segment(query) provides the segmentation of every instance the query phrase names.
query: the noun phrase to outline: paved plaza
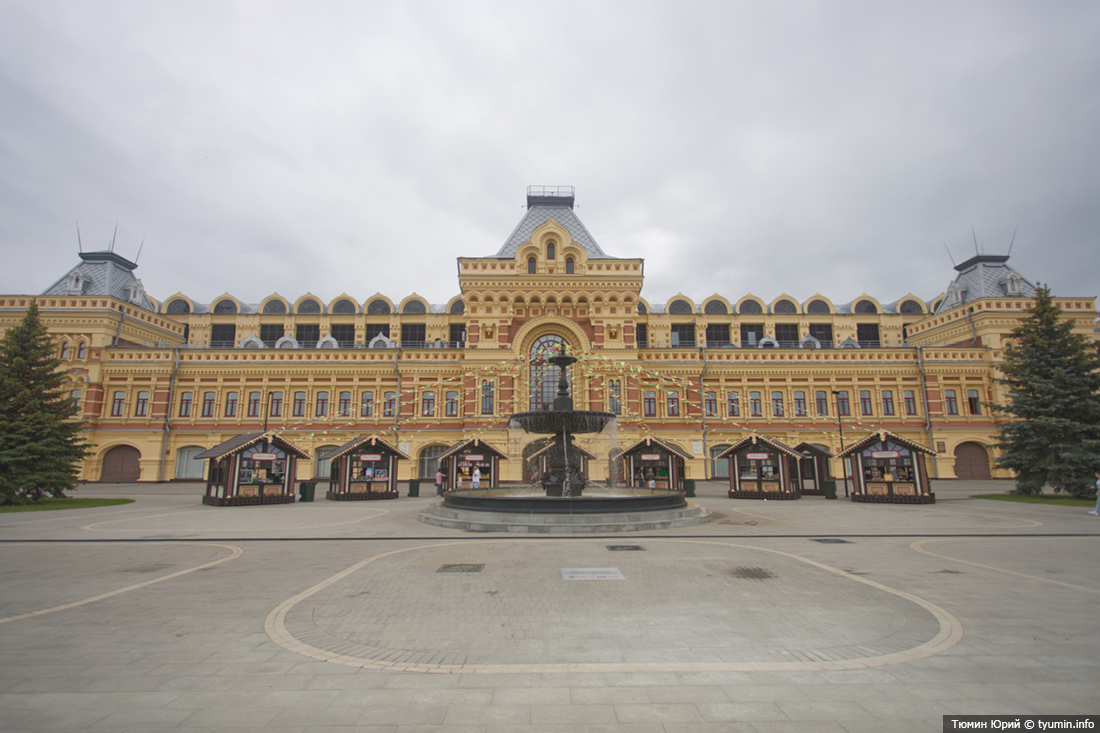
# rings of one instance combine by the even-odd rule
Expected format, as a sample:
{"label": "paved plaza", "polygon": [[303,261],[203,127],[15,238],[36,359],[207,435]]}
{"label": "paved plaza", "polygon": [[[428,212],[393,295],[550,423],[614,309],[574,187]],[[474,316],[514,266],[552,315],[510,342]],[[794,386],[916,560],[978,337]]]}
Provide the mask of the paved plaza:
{"label": "paved plaza", "polygon": [[696,501],[716,514],[708,524],[654,532],[560,537],[465,533],[421,523],[417,513],[439,499],[430,495],[380,502],[318,502],[219,509],[200,505],[203,486],[191,483],[87,485],[76,496],[130,497],[134,504],[94,509],[0,515],[0,729],[7,731],[231,731],[417,733],[939,732],[944,714],[1096,714],[1100,708],[1100,520],[1080,509],[970,500],[969,494],[1007,491],[1008,482],[936,481],[937,505],[872,505],[805,497],[797,501],[731,501],[720,482],[700,482]]}

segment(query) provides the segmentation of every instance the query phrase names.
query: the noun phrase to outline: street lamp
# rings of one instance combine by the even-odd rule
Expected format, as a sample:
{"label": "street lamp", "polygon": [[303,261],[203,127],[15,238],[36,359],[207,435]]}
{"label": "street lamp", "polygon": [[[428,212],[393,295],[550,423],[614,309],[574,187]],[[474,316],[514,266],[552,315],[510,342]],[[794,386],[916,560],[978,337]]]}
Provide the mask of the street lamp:
{"label": "street lamp", "polygon": [[[841,417],[841,412],[839,406],[839,391],[832,390],[835,400],[838,423],[841,453],[844,453],[844,448],[843,429]],[[847,465],[846,460],[842,458],[842,466],[845,494],[845,498],[849,497],[848,479],[847,472]]]}

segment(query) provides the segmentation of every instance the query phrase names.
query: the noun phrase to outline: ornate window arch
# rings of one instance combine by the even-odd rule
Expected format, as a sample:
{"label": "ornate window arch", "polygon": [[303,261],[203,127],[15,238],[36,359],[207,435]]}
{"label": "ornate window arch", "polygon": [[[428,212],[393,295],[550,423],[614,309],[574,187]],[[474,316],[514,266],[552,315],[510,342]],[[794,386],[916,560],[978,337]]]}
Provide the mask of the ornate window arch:
{"label": "ornate window arch", "polygon": [[529,351],[530,360],[529,375],[529,410],[534,411],[547,411],[553,409],[553,404],[557,391],[559,369],[545,360],[557,352],[563,344],[568,346],[568,341],[563,337],[555,333],[548,333],[539,337],[533,342]]}

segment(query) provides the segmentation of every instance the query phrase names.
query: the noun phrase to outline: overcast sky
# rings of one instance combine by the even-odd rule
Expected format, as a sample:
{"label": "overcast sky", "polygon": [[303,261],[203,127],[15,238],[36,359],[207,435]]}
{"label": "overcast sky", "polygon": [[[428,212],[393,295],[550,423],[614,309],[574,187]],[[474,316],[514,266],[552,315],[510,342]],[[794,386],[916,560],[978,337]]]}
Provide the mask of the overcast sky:
{"label": "overcast sky", "polygon": [[927,300],[943,291],[954,275],[945,244],[958,263],[975,253],[972,226],[985,253],[1005,253],[1016,230],[1011,264],[1029,280],[1049,283],[1057,295],[1096,296],[1100,286],[1100,2],[1084,2],[544,2],[72,2],[0,0],[0,293],[40,293],[77,263],[77,221],[85,250],[105,248],[118,221],[116,252],[132,259],[145,239],[137,272],[150,295],[162,300],[179,290],[203,303],[225,292],[254,303],[275,291],[293,300],[309,291],[327,300],[345,291],[361,302],[378,291],[397,301],[415,292],[438,304],[458,294],[455,257],[494,255],[523,216],[527,184],[575,185],[578,215],[608,255],[646,258],[645,298],[658,303],[681,291],[698,302],[716,291],[733,301],[750,292],[769,300],[785,292],[800,301],[817,292],[844,303],[865,292],[886,303],[910,292]]}

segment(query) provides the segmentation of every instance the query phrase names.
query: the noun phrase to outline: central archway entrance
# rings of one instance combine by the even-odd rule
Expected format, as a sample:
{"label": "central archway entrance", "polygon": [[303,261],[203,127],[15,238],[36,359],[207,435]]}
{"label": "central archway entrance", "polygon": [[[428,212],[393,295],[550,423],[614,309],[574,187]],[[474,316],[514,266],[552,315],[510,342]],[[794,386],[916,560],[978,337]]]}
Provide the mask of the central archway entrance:
{"label": "central archway entrance", "polygon": [[140,479],[140,451],[132,446],[118,446],[109,450],[104,456],[100,480],[104,482],[133,482]]}
{"label": "central archway entrance", "polygon": [[990,479],[991,475],[988,454],[983,446],[975,442],[965,442],[958,445],[954,450],[955,460],[954,469],[956,477],[960,479]]}
{"label": "central archway entrance", "polygon": [[[553,409],[553,402],[558,390],[559,369],[545,360],[557,353],[563,343],[568,347],[568,342],[562,337],[556,334],[545,334],[534,341],[529,352],[530,359],[529,378],[529,411],[548,411]],[[572,388],[572,373],[568,377]]]}

